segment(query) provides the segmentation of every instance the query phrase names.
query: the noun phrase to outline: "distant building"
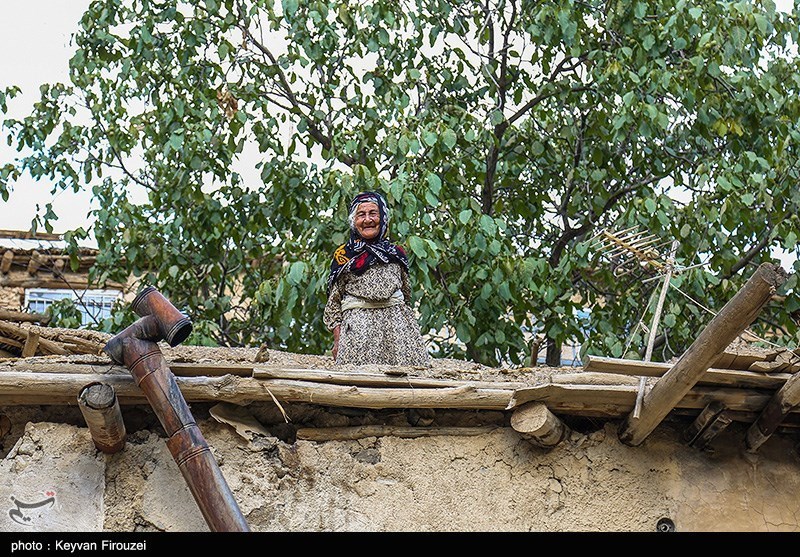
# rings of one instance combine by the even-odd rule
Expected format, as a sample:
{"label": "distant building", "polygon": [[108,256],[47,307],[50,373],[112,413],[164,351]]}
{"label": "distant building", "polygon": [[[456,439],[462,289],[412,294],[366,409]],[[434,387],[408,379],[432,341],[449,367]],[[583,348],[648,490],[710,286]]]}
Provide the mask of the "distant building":
{"label": "distant building", "polygon": [[103,285],[89,284],[88,269],[94,264],[98,251],[89,247],[82,247],[78,255],[78,267],[74,271],[70,264],[70,257],[66,251],[66,243],[61,235],[10,230],[0,230],[0,310],[18,311],[43,314],[53,302],[67,298],[73,300],[83,316],[82,325],[87,326],[109,316],[115,301],[124,295],[126,288],[124,284],[112,283]]}

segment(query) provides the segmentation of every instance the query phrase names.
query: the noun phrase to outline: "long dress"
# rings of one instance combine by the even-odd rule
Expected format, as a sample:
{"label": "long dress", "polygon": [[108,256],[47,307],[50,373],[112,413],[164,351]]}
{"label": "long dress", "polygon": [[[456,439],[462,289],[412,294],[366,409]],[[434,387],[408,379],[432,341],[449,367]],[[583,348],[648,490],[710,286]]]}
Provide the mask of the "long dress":
{"label": "long dress", "polygon": [[[346,271],[340,275],[332,287],[324,312],[323,320],[326,327],[331,330],[340,325],[339,349],[336,359],[336,364],[381,364],[425,367],[430,365],[430,359],[413,310],[410,304],[411,294],[408,274],[398,263],[373,265],[359,276]],[[345,298],[374,302],[386,301],[398,290],[403,294],[403,302],[389,307],[372,308],[358,307],[343,310],[342,303]]]}

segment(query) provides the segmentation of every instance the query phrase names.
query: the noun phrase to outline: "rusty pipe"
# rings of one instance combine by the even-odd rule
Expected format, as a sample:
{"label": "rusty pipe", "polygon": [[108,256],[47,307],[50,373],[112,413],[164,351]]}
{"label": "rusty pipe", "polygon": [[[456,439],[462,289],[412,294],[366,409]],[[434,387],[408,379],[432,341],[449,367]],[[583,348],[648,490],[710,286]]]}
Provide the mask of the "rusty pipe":
{"label": "rusty pipe", "polygon": [[166,298],[152,286],[148,286],[138,294],[131,304],[131,308],[139,317],[154,316],[157,320],[161,339],[165,339],[170,346],[175,347],[186,339],[192,331],[191,321],[183,314]]}
{"label": "rusty pipe", "polygon": [[137,385],[142,389],[168,436],[167,445],[206,521],[212,531],[235,531],[248,532],[249,528],[218,465],[193,417],[189,408],[157,344],[160,339],[176,345],[184,340],[191,331],[191,322],[166,299],[152,287],[147,287],[133,302],[134,311],[143,317],[107,342],[104,351],[118,363],[123,363],[130,371]]}
{"label": "rusty pipe", "polygon": [[186,339],[192,331],[192,325],[190,319],[179,311],[174,305],[152,286],[148,286],[135,297],[131,304],[131,308],[141,318],[107,342],[104,350],[116,364],[122,364],[124,359],[122,348],[122,344],[125,338],[133,338],[149,340],[155,342],[166,340],[170,346],[175,347]]}
{"label": "rusty pipe", "polygon": [[143,390],[168,436],[167,445],[203,515],[212,531],[250,531],[248,526],[211,451],[194,419],[158,346],[153,341],[127,338],[122,341],[125,362],[138,386]]}

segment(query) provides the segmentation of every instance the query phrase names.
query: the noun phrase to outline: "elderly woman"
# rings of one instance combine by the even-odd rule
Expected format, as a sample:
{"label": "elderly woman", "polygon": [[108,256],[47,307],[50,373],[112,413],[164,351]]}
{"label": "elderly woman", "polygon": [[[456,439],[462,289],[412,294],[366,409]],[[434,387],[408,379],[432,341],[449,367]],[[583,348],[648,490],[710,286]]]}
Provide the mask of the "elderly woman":
{"label": "elderly woman", "polygon": [[385,200],[378,192],[361,192],[352,200],[349,214],[350,240],[334,252],[328,283],[328,299],[324,312],[324,324],[334,335],[333,355],[337,364],[382,364],[412,366],[429,366],[429,356],[411,305],[408,257],[401,246],[393,244],[387,239],[389,216]]}

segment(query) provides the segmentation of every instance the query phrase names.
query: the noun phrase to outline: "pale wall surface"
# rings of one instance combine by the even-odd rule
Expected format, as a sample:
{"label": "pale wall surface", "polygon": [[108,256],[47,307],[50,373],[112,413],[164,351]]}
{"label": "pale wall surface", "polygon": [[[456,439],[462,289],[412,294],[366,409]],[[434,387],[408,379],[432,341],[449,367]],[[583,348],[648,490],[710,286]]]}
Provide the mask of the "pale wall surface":
{"label": "pale wall surface", "polygon": [[[671,518],[679,532],[783,532],[800,530],[800,475],[792,438],[774,435],[754,456],[746,453],[734,424],[713,440],[714,451],[698,451],[680,442],[680,431],[663,424],[638,448],[619,443],[614,423],[587,436],[577,433],[551,451],[535,447],[510,428],[472,437],[369,438],[358,441],[285,443],[272,437],[258,436],[252,443],[238,436],[230,426],[212,420],[198,422],[252,531],[334,531],[505,532],[524,531],[653,532],[660,518]],[[0,494],[0,500],[11,506],[9,495],[32,498],[45,488],[56,492],[57,507],[35,516],[37,528],[59,527],[77,531],[204,531],[208,529],[162,437],[147,429],[129,435],[125,450],[112,456],[96,452],[86,428],[63,424],[31,423],[0,465],[0,473],[11,482]],[[1,530],[7,527],[9,509],[3,508]]]}

